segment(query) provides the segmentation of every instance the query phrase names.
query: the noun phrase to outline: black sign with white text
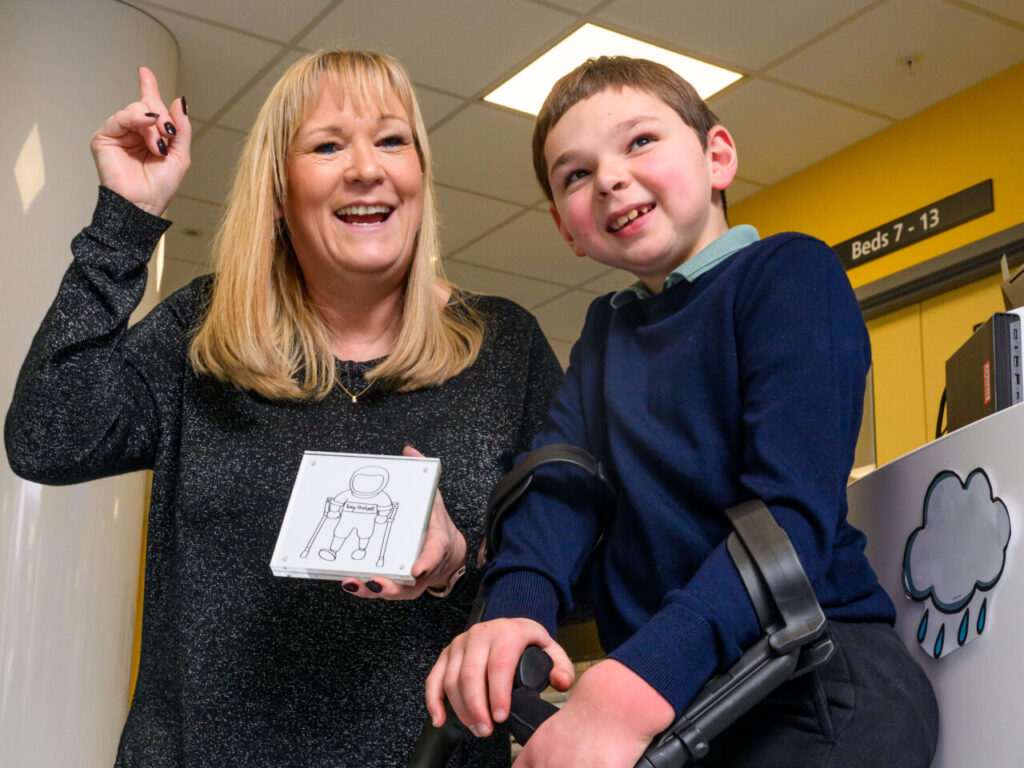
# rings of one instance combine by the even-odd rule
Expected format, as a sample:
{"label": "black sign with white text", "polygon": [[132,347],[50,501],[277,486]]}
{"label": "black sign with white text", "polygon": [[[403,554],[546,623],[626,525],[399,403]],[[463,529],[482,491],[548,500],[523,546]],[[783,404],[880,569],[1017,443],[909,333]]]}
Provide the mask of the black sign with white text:
{"label": "black sign with white text", "polygon": [[845,268],[849,269],[882,256],[993,211],[993,181],[989,179],[980,183],[904,215],[894,220],[833,246],[833,250],[838,254]]}

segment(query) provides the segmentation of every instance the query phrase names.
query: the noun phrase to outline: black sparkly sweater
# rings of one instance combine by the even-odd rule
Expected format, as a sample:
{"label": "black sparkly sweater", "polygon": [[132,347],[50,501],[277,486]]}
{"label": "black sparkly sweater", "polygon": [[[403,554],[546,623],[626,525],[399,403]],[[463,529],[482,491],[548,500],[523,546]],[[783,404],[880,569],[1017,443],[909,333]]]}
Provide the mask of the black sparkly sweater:
{"label": "black sparkly sweater", "polygon": [[[532,316],[510,301],[492,297],[473,298],[487,325],[484,346],[475,364],[441,386],[397,394],[374,386],[355,403],[340,390],[319,401],[277,402],[195,374],[188,363],[187,348],[209,292],[209,280],[199,279],[167,299],[130,329],[127,319],[143,295],[148,257],[169,222],[150,216],[103,187],[93,221],[72,242],[74,258],[21,370],[4,433],[10,465],[22,477],[49,484],[71,483],[148,467],[154,471],[148,528],[141,660],[137,685],[118,751],[117,766],[208,766],[352,768],[405,765],[424,717],[423,682],[438,653],[462,627],[477,580],[473,576],[483,511],[490,489],[537,432],[562,376],[559,365]],[[340,582],[276,578],[268,565],[303,450],[399,454],[406,442],[442,461],[441,491],[450,515],[467,539],[470,572],[449,598],[394,602],[355,598],[342,590]],[[508,743],[492,739],[467,745],[454,762],[477,768],[508,764]],[[363,388],[363,365],[341,362],[353,391]]]}

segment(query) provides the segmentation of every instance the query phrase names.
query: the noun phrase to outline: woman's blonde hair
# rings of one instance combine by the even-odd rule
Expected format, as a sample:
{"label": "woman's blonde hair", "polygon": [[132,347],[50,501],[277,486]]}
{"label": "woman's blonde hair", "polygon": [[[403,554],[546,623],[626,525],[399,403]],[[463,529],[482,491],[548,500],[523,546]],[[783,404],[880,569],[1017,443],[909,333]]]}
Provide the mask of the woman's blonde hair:
{"label": "woman's blonde hair", "polygon": [[442,276],[435,197],[427,135],[410,80],[398,62],[383,53],[333,50],[311,53],[292,65],[272,89],[247,139],[214,248],[215,274],[210,302],[191,345],[190,357],[194,370],[273,399],[324,398],[337,383],[336,366],[326,322],[311,300],[281,216],[286,186],[286,165],[293,138],[308,115],[316,108],[323,88],[334,88],[359,111],[382,105],[397,97],[410,119],[415,146],[423,172],[423,214],[405,290],[397,342],[387,358],[366,373],[367,379],[380,379],[393,389],[404,391],[440,384],[475,362],[483,337],[483,320]]}

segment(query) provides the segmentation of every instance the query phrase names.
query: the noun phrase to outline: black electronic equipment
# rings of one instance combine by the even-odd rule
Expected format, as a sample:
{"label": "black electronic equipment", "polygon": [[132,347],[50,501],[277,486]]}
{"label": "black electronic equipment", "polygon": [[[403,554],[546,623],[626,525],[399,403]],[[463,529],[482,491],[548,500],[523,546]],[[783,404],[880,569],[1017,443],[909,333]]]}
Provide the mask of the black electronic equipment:
{"label": "black electronic equipment", "polygon": [[977,328],[972,335],[946,362],[946,391],[947,431],[952,431],[1023,400],[1021,358],[1021,317],[1013,312],[995,313]]}

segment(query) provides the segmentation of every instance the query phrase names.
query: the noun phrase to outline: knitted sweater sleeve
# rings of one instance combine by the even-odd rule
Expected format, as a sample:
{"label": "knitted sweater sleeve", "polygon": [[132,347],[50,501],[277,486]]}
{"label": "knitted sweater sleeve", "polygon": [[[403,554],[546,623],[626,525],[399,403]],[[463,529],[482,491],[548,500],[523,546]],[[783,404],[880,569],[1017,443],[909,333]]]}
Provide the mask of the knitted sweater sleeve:
{"label": "knitted sweater sleeve", "polygon": [[156,403],[147,374],[163,350],[155,312],[129,330],[129,317],[141,299],[146,285],[146,265],[153,249],[170,223],[141,211],[113,192],[101,187],[93,220],[72,242],[73,261],[64,276],[56,297],[34,339],[20,372],[3,434],[10,465],[18,475],[39,482],[54,484],[72,483],[152,466],[158,434]]}
{"label": "knitted sweater sleeve", "polygon": [[[589,480],[577,471],[556,467],[543,467],[535,472],[529,494],[508,514],[502,529],[502,545],[496,561],[484,578],[487,601],[484,618],[525,617],[540,622],[554,637],[558,618],[572,608],[572,589],[579,577],[598,532],[598,522],[592,502],[595,490]],[[532,448],[558,443],[566,443],[588,449],[580,380],[581,358],[585,344],[577,343],[572,349],[569,367],[543,428],[533,441]]]}

